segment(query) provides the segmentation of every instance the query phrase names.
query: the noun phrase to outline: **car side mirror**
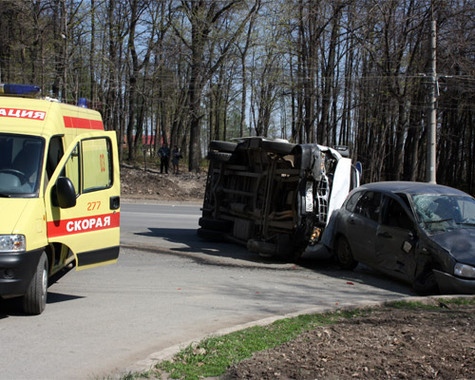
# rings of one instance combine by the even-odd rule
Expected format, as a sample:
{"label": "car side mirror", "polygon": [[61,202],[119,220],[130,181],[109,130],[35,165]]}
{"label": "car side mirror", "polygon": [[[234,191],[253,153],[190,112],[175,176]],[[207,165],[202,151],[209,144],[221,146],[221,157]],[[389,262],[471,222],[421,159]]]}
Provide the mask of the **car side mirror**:
{"label": "car side mirror", "polygon": [[55,186],[53,187],[52,194],[53,199],[52,200],[53,205],[58,206],[61,208],[70,208],[76,206],[76,192],[74,186],[72,182],[69,178],[65,177],[59,177],[56,182]]}

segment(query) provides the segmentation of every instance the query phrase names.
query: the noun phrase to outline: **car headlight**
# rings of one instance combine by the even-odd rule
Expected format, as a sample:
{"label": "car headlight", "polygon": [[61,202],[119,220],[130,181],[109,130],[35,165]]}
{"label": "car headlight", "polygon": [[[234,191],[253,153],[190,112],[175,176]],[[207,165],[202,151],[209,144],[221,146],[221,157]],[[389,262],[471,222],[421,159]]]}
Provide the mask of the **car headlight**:
{"label": "car headlight", "polygon": [[20,235],[19,234],[15,235],[0,235],[0,252],[24,252],[26,249],[26,240],[24,235]]}
{"label": "car headlight", "polygon": [[458,263],[457,263],[454,268],[454,273],[456,276],[470,278],[475,278],[475,267],[469,265]]}

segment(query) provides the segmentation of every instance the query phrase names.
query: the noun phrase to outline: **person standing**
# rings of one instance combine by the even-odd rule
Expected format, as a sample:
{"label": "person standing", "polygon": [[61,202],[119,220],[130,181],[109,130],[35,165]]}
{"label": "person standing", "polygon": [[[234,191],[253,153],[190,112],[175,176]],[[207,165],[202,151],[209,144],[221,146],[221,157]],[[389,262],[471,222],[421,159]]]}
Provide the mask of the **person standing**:
{"label": "person standing", "polygon": [[179,172],[179,161],[182,157],[182,156],[177,146],[175,145],[172,151],[172,158],[173,172],[174,174],[178,174]]}
{"label": "person standing", "polygon": [[167,143],[164,143],[161,147],[158,152],[158,154],[160,158],[160,171],[163,175],[164,170],[166,175],[167,173],[168,175],[168,170],[170,154],[170,150],[168,147]]}

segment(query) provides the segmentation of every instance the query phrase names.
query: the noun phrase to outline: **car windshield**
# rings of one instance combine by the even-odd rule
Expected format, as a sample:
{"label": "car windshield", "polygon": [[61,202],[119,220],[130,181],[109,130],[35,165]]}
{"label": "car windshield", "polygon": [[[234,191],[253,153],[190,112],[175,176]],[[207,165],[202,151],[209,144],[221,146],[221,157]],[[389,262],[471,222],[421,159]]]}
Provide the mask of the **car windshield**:
{"label": "car windshield", "polygon": [[38,193],[42,159],[44,147],[44,139],[26,135],[4,134],[0,134],[0,197],[14,197],[33,196]]}
{"label": "car windshield", "polygon": [[441,233],[454,228],[475,228],[475,199],[469,196],[457,195],[425,194],[412,195],[414,206],[418,222],[423,229],[430,234],[434,234]]}

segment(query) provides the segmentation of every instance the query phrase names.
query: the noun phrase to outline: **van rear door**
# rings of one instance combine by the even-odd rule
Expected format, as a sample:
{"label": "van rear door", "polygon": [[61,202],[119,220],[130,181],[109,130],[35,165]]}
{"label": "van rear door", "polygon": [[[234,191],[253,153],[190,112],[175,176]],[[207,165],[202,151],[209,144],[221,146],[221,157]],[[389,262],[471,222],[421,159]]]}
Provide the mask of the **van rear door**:
{"label": "van rear door", "polygon": [[[120,173],[116,137],[115,132],[107,132],[82,134],[76,138],[66,151],[53,174],[46,188],[45,196],[48,242],[53,243],[60,243],[68,247],[76,258],[77,270],[116,262],[119,254],[120,236]],[[64,202],[64,185],[70,193],[68,204]]]}
{"label": "van rear door", "polygon": [[333,211],[340,208],[346,198],[348,194],[352,189],[352,185],[356,188],[359,184],[359,175],[355,175],[357,179],[356,184],[352,184],[352,179],[353,171],[355,170],[352,166],[351,160],[348,158],[340,158],[337,163],[335,170],[333,174],[333,180],[326,223],[328,224],[328,222]]}

